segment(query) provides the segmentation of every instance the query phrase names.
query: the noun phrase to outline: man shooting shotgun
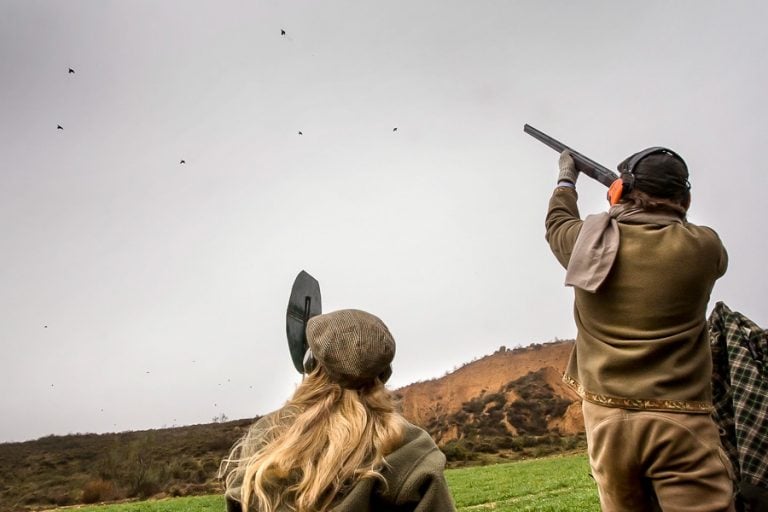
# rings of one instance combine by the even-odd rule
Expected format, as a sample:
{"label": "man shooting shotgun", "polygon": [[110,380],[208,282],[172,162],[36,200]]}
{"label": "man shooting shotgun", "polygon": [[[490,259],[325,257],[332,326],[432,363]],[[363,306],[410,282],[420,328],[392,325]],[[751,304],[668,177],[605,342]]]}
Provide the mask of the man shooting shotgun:
{"label": "man shooting shotgun", "polygon": [[[732,469],[721,447],[718,430],[710,415],[713,410],[711,388],[712,362],[705,313],[715,281],[727,271],[727,254],[715,230],[688,222],[686,216],[691,201],[688,166],[676,152],[657,146],[631,155],[618,165],[619,176],[544,134],[526,125],[525,131],[560,152],[558,182],[550,200],[545,223],[546,238],[555,257],[566,270],[565,284],[573,287],[577,339],[563,378],[581,397],[591,469],[598,487],[603,511],[645,511],[659,505],[663,511],[693,510],[707,512],[734,510]],[[581,219],[577,205],[576,181],[581,172],[609,186],[609,211]]]}

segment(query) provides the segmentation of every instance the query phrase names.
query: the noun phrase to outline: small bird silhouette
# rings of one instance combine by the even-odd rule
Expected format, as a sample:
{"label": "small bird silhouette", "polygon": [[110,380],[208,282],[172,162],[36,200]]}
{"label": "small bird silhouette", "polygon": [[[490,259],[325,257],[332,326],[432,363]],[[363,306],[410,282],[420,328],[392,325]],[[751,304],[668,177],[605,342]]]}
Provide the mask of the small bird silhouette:
{"label": "small bird silhouette", "polygon": [[47,325],[43,325],[45,326],[43,327],[47,329],[49,327]]}
{"label": "small bird silhouette", "polygon": [[396,132],[398,129],[399,128],[395,127],[393,128],[393,132]]}
{"label": "small bird silhouette", "polygon": [[75,72],[75,70],[71,68],[69,68],[68,71],[69,74],[74,74]]}
{"label": "small bird silhouette", "polygon": [[180,164],[184,164],[186,163],[184,159],[181,159],[180,162]]}
{"label": "small bird silhouette", "polygon": [[302,131],[298,131],[298,135],[303,135]]}
{"label": "small bird silhouette", "polygon": [[281,36],[285,36],[286,35],[286,31],[283,29],[281,29]]}
{"label": "small bird silhouette", "polygon": [[57,125],[57,129],[59,130],[63,130],[63,127],[61,125]]}

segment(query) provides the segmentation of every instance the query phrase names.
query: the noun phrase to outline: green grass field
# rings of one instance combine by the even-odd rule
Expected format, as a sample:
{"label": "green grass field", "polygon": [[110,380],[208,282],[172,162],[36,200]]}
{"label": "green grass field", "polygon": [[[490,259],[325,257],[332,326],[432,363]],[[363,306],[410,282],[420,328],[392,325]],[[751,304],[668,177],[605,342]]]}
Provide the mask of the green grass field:
{"label": "green grass field", "polygon": [[[580,454],[477,467],[446,470],[446,476],[459,511],[474,511],[493,510],[497,512],[522,511],[562,512],[570,511],[587,512],[600,510],[596,488],[588,473],[589,468],[586,455]],[[191,497],[113,505],[73,507],[79,512],[221,512],[225,509],[222,495],[213,496]]]}
{"label": "green grass field", "polygon": [[497,512],[522,511],[560,512],[571,511],[587,512],[600,510],[596,487],[588,473],[589,467],[586,454],[555,457],[478,467],[455,469],[445,472],[458,509],[462,511],[479,510],[493,510]]}

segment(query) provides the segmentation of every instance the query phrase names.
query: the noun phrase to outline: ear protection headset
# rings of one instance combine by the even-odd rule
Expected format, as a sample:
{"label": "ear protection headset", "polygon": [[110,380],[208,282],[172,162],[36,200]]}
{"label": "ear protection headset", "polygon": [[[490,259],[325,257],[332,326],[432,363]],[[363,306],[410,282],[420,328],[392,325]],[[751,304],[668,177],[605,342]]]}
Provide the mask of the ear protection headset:
{"label": "ear protection headset", "polygon": [[641,160],[651,155],[658,154],[666,154],[671,156],[680,161],[687,170],[687,166],[684,160],[676,153],[668,148],[660,147],[651,147],[633,155],[618,166],[620,177],[611,184],[607,194],[608,200],[611,206],[618,204],[621,198],[633,190],[635,186],[635,178],[634,171]]}

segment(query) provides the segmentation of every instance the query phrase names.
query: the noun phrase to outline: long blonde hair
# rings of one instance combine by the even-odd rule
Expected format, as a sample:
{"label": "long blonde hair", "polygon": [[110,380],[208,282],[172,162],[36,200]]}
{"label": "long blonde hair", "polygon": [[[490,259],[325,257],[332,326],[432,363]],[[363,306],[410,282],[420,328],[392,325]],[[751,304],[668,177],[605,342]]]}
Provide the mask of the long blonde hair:
{"label": "long blonde hair", "polygon": [[359,481],[366,478],[383,478],[380,472],[385,463],[384,457],[400,445],[404,436],[405,421],[396,411],[394,398],[378,379],[368,387],[360,389],[346,389],[331,381],[322,367],[318,366],[298,387],[293,396],[266,426],[258,423],[234,448],[225,463],[238,465],[235,470],[226,474],[226,487],[241,486],[240,497],[244,512],[250,505],[260,512],[276,512],[283,505],[299,512],[318,512],[327,510],[338,496],[342,495]]}

